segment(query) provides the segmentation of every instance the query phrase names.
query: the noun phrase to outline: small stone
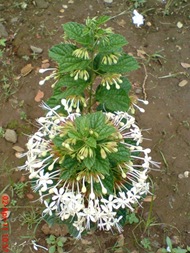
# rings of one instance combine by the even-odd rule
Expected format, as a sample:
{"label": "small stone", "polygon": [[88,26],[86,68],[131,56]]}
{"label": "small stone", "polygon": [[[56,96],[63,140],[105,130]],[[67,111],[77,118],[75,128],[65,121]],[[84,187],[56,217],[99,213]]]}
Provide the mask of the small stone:
{"label": "small stone", "polygon": [[17,23],[19,19],[19,17],[15,17],[11,19],[11,23]]}
{"label": "small stone", "polygon": [[180,21],[178,23],[177,21],[177,26],[180,30],[183,26],[183,25]]}
{"label": "small stone", "polygon": [[4,137],[8,142],[15,143],[17,142],[17,135],[15,131],[15,130],[10,129],[6,129],[4,136]]}
{"label": "small stone", "polygon": [[190,171],[185,171],[184,173],[184,177],[187,178],[189,177]]}
{"label": "small stone", "polygon": [[21,153],[24,152],[24,149],[16,145],[15,144],[12,148],[16,151]]}
{"label": "small stone", "polygon": [[49,4],[47,1],[43,0],[35,0],[37,7],[41,9],[45,9],[48,8]]}
{"label": "small stone", "polygon": [[179,179],[183,179],[184,178],[184,174],[181,174],[181,172],[178,176]]}
{"label": "small stone", "polygon": [[141,94],[142,92],[142,88],[137,88],[135,91],[136,94]]}
{"label": "small stone", "polygon": [[36,47],[31,45],[30,48],[33,52],[33,53],[38,54],[42,53],[43,51],[43,49],[41,48]]}
{"label": "small stone", "polygon": [[1,22],[0,25],[0,38],[4,38],[8,37],[8,34],[5,27]]}

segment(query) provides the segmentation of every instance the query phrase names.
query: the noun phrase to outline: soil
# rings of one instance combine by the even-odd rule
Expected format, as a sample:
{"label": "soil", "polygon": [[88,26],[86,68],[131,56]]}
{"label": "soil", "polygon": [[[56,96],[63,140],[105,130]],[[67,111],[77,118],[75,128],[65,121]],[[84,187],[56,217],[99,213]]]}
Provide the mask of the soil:
{"label": "soil", "polygon": [[[24,149],[29,134],[37,130],[35,120],[44,113],[35,98],[40,89],[44,94],[44,101],[51,95],[51,84],[39,86],[39,82],[42,77],[38,70],[44,62],[52,67],[56,64],[48,58],[48,49],[53,45],[61,41],[63,33],[62,24],[71,21],[82,23],[89,16],[109,15],[115,18],[110,20],[108,25],[114,28],[115,32],[124,35],[129,43],[125,49],[129,53],[136,57],[140,64],[140,68],[129,76],[135,92],[139,98],[148,99],[149,103],[144,114],[137,112],[138,125],[142,128],[145,137],[144,146],[151,147],[153,160],[160,162],[160,169],[151,171],[150,176],[152,184],[152,190],[157,198],[152,202],[144,202],[137,213],[140,223],[126,225],[122,234],[93,231],[84,237],[82,241],[75,241],[67,235],[65,250],[72,252],[95,252],[99,253],[114,252],[158,252],[159,248],[166,247],[165,241],[166,235],[171,238],[174,246],[186,247],[190,242],[190,176],[188,172],[190,172],[190,83],[189,79],[190,67],[190,5],[189,1],[173,1],[174,5],[169,6],[168,3],[172,1],[147,0],[145,4],[139,7],[138,11],[144,15],[145,23],[140,29],[134,26],[131,19],[134,1],[114,0],[112,4],[107,4],[102,0],[61,0],[57,1],[50,0],[18,1],[8,0],[0,2],[0,21],[6,30],[7,34],[6,46],[1,48],[3,55],[0,59],[0,124],[1,130],[12,129],[17,132],[17,143],[8,142],[1,134],[0,143],[0,152],[1,156],[0,165],[0,192],[8,193],[12,201],[8,207],[11,212],[9,220],[9,252],[17,253],[22,252],[36,252],[30,242],[35,239],[38,244],[47,247],[46,239],[50,233],[57,235],[58,228],[44,232],[44,223],[36,224],[36,218],[25,225],[23,216],[28,212],[39,218],[42,208],[41,203],[33,201],[38,197],[31,191],[29,183],[24,189],[24,196],[20,196],[14,187],[14,183],[27,182],[27,176],[14,168],[24,163],[24,159],[17,159],[15,152],[15,145]],[[43,49],[43,53],[32,53],[31,46]],[[37,252],[46,252],[41,247]],[[27,65],[30,70],[22,69]],[[143,243],[148,239],[150,244]]]}

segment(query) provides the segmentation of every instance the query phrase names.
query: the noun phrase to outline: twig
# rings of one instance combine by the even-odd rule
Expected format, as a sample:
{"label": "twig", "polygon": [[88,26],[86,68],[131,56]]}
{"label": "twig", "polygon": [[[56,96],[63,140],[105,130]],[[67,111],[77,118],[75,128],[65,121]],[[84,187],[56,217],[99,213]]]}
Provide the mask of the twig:
{"label": "twig", "polygon": [[110,20],[122,15],[128,13],[126,12],[130,12],[126,10],[110,18]]}
{"label": "twig", "polygon": [[178,73],[174,73],[172,74],[170,73],[169,75],[158,77],[160,79],[168,78],[177,76],[178,75],[184,75],[188,77],[190,75],[188,73],[184,72],[176,72]]}
{"label": "twig", "polygon": [[142,64],[144,68],[145,73],[145,77],[143,81],[142,87],[143,97],[144,95],[144,100],[147,100],[147,96],[145,87],[146,81],[148,77],[147,70],[143,62]]}

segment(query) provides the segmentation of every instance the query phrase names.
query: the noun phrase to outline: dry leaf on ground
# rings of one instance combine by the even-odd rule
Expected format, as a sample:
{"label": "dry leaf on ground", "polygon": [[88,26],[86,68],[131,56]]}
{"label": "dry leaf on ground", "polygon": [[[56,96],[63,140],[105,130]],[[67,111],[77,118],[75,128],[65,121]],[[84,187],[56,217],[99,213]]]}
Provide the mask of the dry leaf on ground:
{"label": "dry leaf on ground", "polygon": [[150,202],[155,200],[156,199],[156,195],[152,196],[148,196],[150,195],[146,196],[143,200],[145,202]]}
{"label": "dry leaf on ground", "polygon": [[35,97],[35,101],[37,102],[41,102],[41,101],[44,96],[44,92],[40,90],[38,90],[37,95]]}
{"label": "dry leaf on ground", "polygon": [[137,49],[137,56],[143,59],[145,59],[146,53],[145,51]]}
{"label": "dry leaf on ground", "polygon": [[180,87],[184,87],[188,82],[187,80],[183,80],[179,82],[178,86]]}
{"label": "dry leaf on ground", "polygon": [[188,63],[183,63],[182,61],[181,66],[186,69],[189,68],[190,68],[190,64]]}
{"label": "dry leaf on ground", "polygon": [[22,68],[21,71],[21,76],[23,76],[23,77],[29,74],[33,69],[33,68],[32,64],[28,64]]}

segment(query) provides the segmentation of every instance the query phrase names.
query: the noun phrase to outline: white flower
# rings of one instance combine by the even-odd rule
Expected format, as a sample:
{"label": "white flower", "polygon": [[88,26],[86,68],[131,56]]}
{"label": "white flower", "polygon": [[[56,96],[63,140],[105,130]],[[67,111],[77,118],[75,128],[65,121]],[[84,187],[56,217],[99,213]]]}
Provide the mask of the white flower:
{"label": "white flower", "polygon": [[45,250],[45,251],[49,251],[48,250],[47,248],[42,246],[38,244],[37,244],[35,240],[33,240],[31,241],[33,246],[34,250],[38,251],[38,248],[41,248]]}
{"label": "white flower", "polygon": [[52,216],[53,212],[53,210],[55,210],[57,208],[56,203],[55,201],[51,202],[49,206],[48,203],[45,199],[44,203],[46,207],[47,208],[43,210],[43,214],[46,215],[47,214],[51,216]]}
{"label": "white flower", "polygon": [[40,178],[38,179],[36,185],[37,183],[37,187],[38,189],[41,185],[42,186],[41,190],[42,192],[47,190],[48,186],[46,185],[51,184],[49,185],[53,184],[53,180],[51,179],[50,178],[50,173],[48,172],[45,173],[45,175],[43,170],[39,172],[39,175],[37,175],[37,178]]}
{"label": "white flower", "polygon": [[136,11],[138,10],[134,10],[133,12],[134,16],[132,17],[133,23],[134,24],[138,27],[139,27],[144,24],[144,19],[143,15],[140,14]]}

